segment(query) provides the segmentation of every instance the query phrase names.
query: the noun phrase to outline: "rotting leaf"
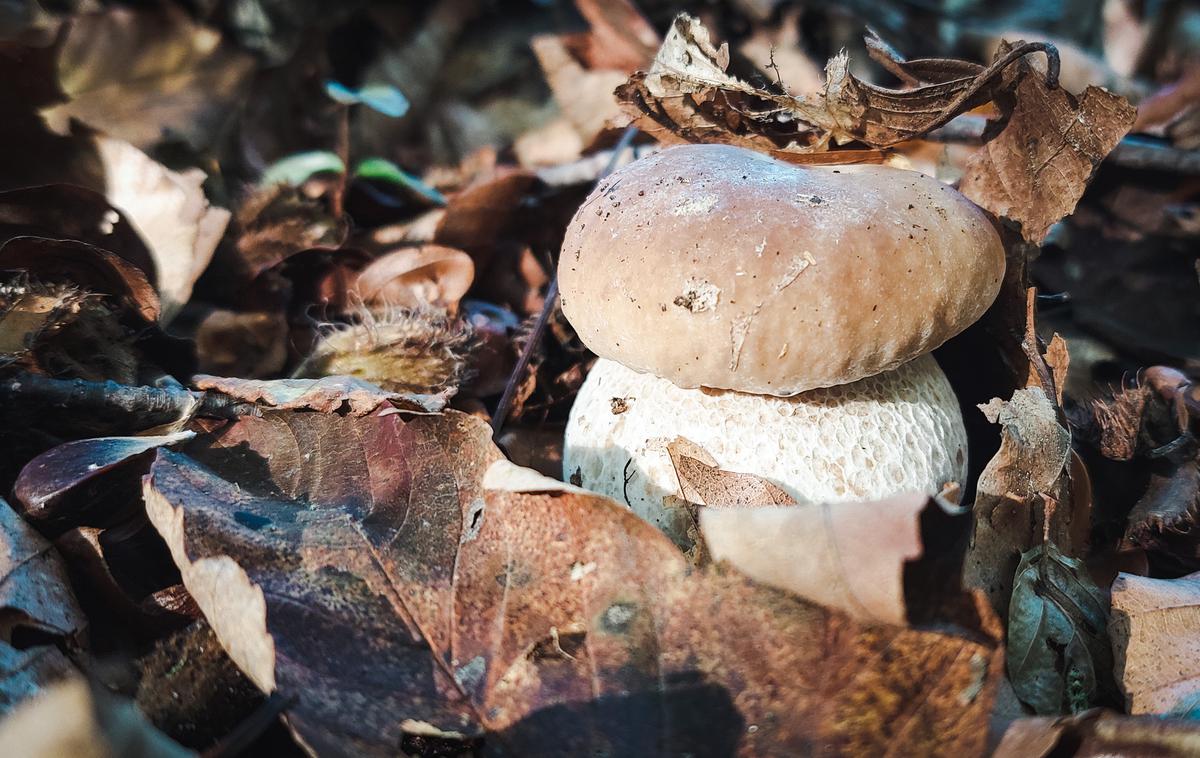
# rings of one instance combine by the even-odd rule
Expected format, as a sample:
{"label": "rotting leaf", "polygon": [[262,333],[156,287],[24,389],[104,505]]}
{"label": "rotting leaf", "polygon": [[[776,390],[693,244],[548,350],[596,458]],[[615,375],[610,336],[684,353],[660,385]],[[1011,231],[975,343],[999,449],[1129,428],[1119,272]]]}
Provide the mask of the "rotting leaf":
{"label": "rotting leaf", "polygon": [[1103,593],[1092,583],[1082,562],[1063,555],[1051,541],[1023,553],[1017,570],[1008,616],[1008,674],[1018,697],[1040,715],[1078,713],[1106,701],[1112,669],[1112,661],[1107,634],[1107,603]]}
{"label": "rotting leaf", "polygon": [[1109,630],[1113,645],[1117,683],[1124,694],[1126,707],[1132,714],[1158,714],[1196,718],[1200,717],[1200,572],[1176,579],[1157,579],[1121,573],[1112,586],[1112,613]]}
{"label": "rotting leaf", "polygon": [[1137,110],[1123,98],[1098,87],[1089,87],[1077,97],[1059,87],[1052,87],[1023,60],[1003,73],[1005,95],[997,101],[1002,116],[988,127],[983,147],[970,159],[960,189],[969,198],[992,213],[1018,221],[1025,239],[1041,244],[1052,225],[1073,211],[1100,162],[1132,127]]}
{"label": "rotting leaf", "polygon": [[[4,500],[0,497],[0,715],[4,715],[21,701],[35,694],[45,686],[76,670],[60,646],[69,650],[80,645],[87,622],[71,591],[65,568],[49,543],[32,530]],[[23,754],[23,750],[13,752],[0,749],[0,754]]]}
{"label": "rotting leaf", "polygon": [[485,730],[516,754],[635,754],[809,752],[818,746],[845,754],[893,749],[924,754],[957,755],[982,751],[998,661],[989,641],[856,623],[716,569],[696,573],[663,535],[612,501],[562,485],[502,460],[484,423],[460,413],[404,419],[397,414],[350,417],[296,413],[243,418],[181,454],[163,450],[145,482],[149,515],[171,546],[185,580],[229,654],[259,686],[299,698],[285,718],[312,749],[390,755],[404,732],[475,734]]}

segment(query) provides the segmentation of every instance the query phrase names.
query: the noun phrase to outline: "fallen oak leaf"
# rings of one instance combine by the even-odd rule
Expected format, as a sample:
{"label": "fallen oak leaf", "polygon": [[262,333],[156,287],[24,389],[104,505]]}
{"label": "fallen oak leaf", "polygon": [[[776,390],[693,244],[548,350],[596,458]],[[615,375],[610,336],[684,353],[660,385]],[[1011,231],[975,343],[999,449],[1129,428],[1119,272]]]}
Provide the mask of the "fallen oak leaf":
{"label": "fallen oak leaf", "polygon": [[[991,643],[883,627],[866,627],[721,572],[695,573],[665,537],[612,501],[576,491],[500,460],[485,423],[452,412],[403,422],[396,414],[353,418],[303,413],[244,419],[225,428],[209,450],[193,447],[189,456],[163,451],[145,482],[151,518],[170,543],[189,587],[231,656],[259,684],[300,698],[286,718],[313,750],[352,748],[363,754],[389,753],[406,729],[474,734],[484,727],[519,754],[575,754],[592,746],[624,754],[668,754],[712,748],[755,754],[824,748],[857,753],[898,744],[931,754],[981,751],[997,661]],[[235,479],[223,479],[199,460]]]}
{"label": "fallen oak leaf", "polygon": [[330,376],[314,379],[287,379],[255,380],[204,375],[197,375],[192,378],[193,386],[202,391],[214,390],[238,400],[280,410],[297,410],[304,409],[327,413],[337,412],[345,406],[352,415],[365,415],[387,403],[410,412],[435,413],[445,408],[450,398],[444,394],[420,394],[387,391],[368,381],[352,376]]}
{"label": "fallen oak leaf", "polygon": [[1167,715],[1195,718],[1200,712],[1200,572],[1175,579],[1158,579],[1121,573],[1112,586],[1112,614],[1109,624],[1109,633],[1112,638],[1116,678],[1130,713]]}

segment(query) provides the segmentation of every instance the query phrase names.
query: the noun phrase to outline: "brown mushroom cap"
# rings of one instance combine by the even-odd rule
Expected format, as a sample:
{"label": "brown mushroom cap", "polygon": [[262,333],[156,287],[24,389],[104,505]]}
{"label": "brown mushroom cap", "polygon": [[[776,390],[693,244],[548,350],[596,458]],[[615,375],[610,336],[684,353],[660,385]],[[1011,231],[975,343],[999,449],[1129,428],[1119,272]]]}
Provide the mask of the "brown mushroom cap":
{"label": "brown mushroom cap", "polygon": [[578,210],[567,232],[558,268],[563,310],[585,344],[597,354],[688,388],[701,386],[780,396],[842,384],[889,370],[930,351],[977,320],[996,298],[1006,259],[998,233],[983,212],[955,190],[923,174],[882,166],[796,167],[746,149],[717,145],[690,145],[667,149],[621,169],[602,182]]}

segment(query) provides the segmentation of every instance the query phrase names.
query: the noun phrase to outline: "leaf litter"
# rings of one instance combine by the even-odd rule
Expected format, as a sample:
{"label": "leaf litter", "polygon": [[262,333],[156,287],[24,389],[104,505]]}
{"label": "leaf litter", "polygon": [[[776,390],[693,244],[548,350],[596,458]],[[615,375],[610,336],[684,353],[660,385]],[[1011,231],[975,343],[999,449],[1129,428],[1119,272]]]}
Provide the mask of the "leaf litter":
{"label": "leaf litter", "polygon": [[[1186,754],[1195,741],[1194,576],[1200,566],[1196,374],[1200,279],[1194,276],[1194,77],[1167,36],[1172,10],[1108,12],[1104,47],[1048,26],[996,44],[1016,23],[905,12],[858,18],[809,7],[766,13],[752,3],[720,3],[701,20],[644,3],[576,1],[574,21],[444,0],[423,13],[371,3],[332,10],[256,2],[229,8],[56,8],[18,19],[0,47],[0,96],[13,106],[0,129],[0,440],[6,491],[0,635],[0,744],[47,756],[61,737],[131,754],[179,755],[237,744],[318,754],[854,754],[1009,755]],[[741,145],[797,164],[883,163],[948,178],[1004,228],[1009,269],[998,301],[982,322],[937,351],[963,407],[971,451],[968,478],[940,494],[910,492],[876,503],[795,503],[782,487],[749,471],[726,471],[688,440],[664,441],[700,546],[687,555],[621,504],[558,480],[564,426],[592,358],[556,307],[553,267],[568,221],[601,175],[664,146],[691,141]],[[1163,87],[1137,110],[1126,101]],[[218,708],[220,687],[239,695]]]}

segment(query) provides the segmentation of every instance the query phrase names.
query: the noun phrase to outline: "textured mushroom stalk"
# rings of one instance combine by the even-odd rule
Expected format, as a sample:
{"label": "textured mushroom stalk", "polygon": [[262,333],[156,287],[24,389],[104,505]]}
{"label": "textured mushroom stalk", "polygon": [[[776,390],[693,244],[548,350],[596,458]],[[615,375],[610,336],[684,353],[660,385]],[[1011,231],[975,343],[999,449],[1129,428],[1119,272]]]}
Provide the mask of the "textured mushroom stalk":
{"label": "textured mushroom stalk", "polygon": [[829,503],[883,499],[904,492],[938,493],[946,482],[963,482],[966,471],[967,439],[958,403],[946,377],[931,356],[925,356],[894,370],[843,386],[815,390],[787,398],[722,391],[685,390],[664,379],[633,371],[611,360],[598,360],[575,401],[566,431],[563,477],[630,506],[638,515],[657,525],[680,545],[687,545],[690,520],[665,445],[680,435],[704,448],[722,469],[751,473],[771,479],[801,501]]}
{"label": "textured mushroom stalk", "polygon": [[919,173],[881,166],[795,167],[749,150],[719,144],[674,147],[626,166],[603,181],[577,212],[567,232],[558,268],[563,310],[585,344],[598,355],[668,379],[682,387],[712,387],[779,396],[846,383],[895,368],[935,348],[977,320],[993,302],[1004,274],[1004,248],[985,213],[952,188]]}

